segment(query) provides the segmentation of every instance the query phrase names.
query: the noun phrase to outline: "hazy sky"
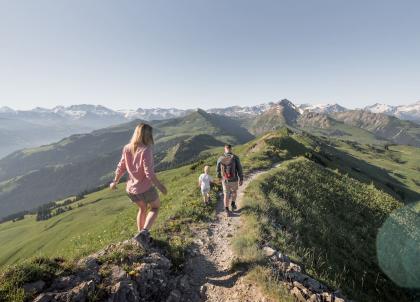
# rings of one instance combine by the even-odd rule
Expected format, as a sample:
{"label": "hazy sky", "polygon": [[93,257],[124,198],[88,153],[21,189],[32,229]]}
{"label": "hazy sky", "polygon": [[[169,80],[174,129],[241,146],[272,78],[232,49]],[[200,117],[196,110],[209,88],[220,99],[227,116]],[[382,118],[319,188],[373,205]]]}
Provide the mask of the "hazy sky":
{"label": "hazy sky", "polygon": [[204,0],[133,1],[39,0],[0,0],[0,105],[21,109],[83,103],[101,104],[113,108],[163,107],[202,108],[236,105],[250,105],[287,98],[296,103],[316,103],[337,102],[349,107],[360,107],[376,102],[392,104],[412,103],[420,99],[420,1],[292,0],[288,1]]}

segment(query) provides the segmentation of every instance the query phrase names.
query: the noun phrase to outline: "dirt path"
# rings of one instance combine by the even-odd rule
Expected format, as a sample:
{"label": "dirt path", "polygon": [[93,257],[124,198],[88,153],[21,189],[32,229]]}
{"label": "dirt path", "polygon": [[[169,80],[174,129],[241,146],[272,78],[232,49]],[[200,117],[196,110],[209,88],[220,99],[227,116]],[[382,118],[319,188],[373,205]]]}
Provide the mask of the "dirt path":
{"label": "dirt path", "polygon": [[270,301],[262,296],[259,290],[254,284],[250,284],[244,277],[244,272],[230,270],[231,263],[234,258],[234,254],[231,248],[231,240],[235,235],[240,225],[240,216],[242,200],[247,185],[258,176],[267,171],[259,171],[250,175],[239,189],[237,199],[238,209],[229,217],[225,214],[222,197],[218,202],[217,207],[217,215],[216,220],[209,225],[208,229],[197,231],[197,238],[195,241],[198,250],[196,255],[190,259],[186,266],[186,270],[200,289],[202,294],[202,301],[239,301],[265,302]]}

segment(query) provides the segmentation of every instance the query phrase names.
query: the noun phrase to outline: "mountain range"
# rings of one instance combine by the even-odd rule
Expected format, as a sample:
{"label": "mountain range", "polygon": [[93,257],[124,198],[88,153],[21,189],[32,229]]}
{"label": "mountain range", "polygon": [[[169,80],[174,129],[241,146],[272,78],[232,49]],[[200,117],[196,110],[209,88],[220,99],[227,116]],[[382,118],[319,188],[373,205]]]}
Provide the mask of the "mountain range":
{"label": "mountain range", "polygon": [[[150,121],[155,130],[155,159],[157,169],[162,170],[179,166],[198,159],[208,150],[222,145],[227,142],[234,144],[241,144],[270,131],[274,131],[286,126],[299,132],[303,131],[320,136],[337,138],[341,140],[376,145],[402,144],[420,147],[420,125],[411,121],[404,120],[382,113],[376,113],[366,110],[345,110],[339,105],[323,106],[298,106],[285,99],[277,102],[251,107],[234,107],[208,110],[217,113],[213,113],[199,109],[187,111],[171,109],[165,113],[174,117],[167,119],[157,119]],[[96,128],[108,118],[107,123],[125,122],[84,133],[71,135],[52,143],[36,147],[22,149],[11,153],[0,160],[0,218],[19,211],[32,209],[46,202],[62,198],[92,189],[105,183],[111,179],[113,170],[120,156],[121,148],[128,141],[135,125],[145,120],[141,119],[131,120],[102,106],[84,106],[57,107],[52,111],[39,108],[31,112],[18,112],[2,109],[3,114],[27,116],[26,122],[10,124],[12,131],[21,128],[35,137],[40,137],[39,128],[34,128],[27,124],[35,121],[37,116],[44,116],[42,122],[46,129],[52,128],[51,123],[59,117],[75,121],[87,127],[90,121],[97,121]],[[6,143],[9,138],[2,136]],[[153,111],[156,119],[158,111]]]}
{"label": "mountain range", "polygon": [[[94,130],[137,119],[149,121],[154,120],[161,120],[182,117],[194,111],[190,109],[164,108],[152,108],[148,109],[140,108],[133,110],[115,110],[99,105],[80,104],[69,106],[57,106],[51,109],[37,107],[31,110],[15,110],[9,107],[0,107],[0,158],[14,151],[24,148],[33,147],[53,142],[76,133],[86,133]],[[279,102],[271,102],[253,106],[234,106],[223,108],[216,108],[208,109],[207,112],[239,119],[247,119],[264,115],[270,115]],[[410,105],[393,106],[380,104],[368,106],[360,110],[392,116],[402,119],[420,123],[420,101]],[[331,115],[335,113],[353,111],[338,104],[303,104],[291,106],[302,115],[306,111]],[[257,130],[259,125],[254,125]]]}
{"label": "mountain range", "polygon": [[[0,212],[2,217],[15,212],[34,208],[43,203],[76,194],[96,187],[110,180],[116,164],[120,158],[122,148],[129,140],[135,126],[142,120],[134,120],[126,123],[94,131],[87,134],[75,134],[52,144],[17,151],[0,160]],[[241,126],[239,122],[228,117],[209,113],[202,110],[197,110],[183,117],[150,122],[154,128],[155,147],[155,165],[158,170],[172,168],[197,159],[203,151],[215,147],[221,147],[224,143],[241,144],[250,140],[255,137]]]}

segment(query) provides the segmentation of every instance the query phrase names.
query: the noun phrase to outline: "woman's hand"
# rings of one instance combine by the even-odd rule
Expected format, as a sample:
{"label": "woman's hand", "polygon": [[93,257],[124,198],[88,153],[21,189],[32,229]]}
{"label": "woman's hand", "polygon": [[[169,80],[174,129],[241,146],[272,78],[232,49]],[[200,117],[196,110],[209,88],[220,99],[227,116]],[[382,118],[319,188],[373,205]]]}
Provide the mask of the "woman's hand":
{"label": "woman's hand", "polygon": [[110,187],[111,190],[115,190],[117,187],[117,183],[115,182],[111,182]]}

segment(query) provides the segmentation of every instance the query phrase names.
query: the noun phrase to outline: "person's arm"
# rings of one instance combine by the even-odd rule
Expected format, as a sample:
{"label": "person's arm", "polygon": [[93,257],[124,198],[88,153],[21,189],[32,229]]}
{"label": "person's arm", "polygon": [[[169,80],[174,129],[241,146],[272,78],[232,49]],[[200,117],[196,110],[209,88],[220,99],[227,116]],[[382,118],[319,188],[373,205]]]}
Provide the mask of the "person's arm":
{"label": "person's arm", "polygon": [[243,181],[243,171],[242,166],[240,162],[240,160],[238,156],[235,156],[236,162],[236,166],[237,172],[239,179],[239,185],[242,185]]}
{"label": "person's arm", "polygon": [[151,147],[147,147],[144,154],[143,161],[143,165],[146,178],[147,178],[164,194],[168,193],[166,188],[158,179],[154,171],[154,165],[152,148]]}
{"label": "person's arm", "polygon": [[221,164],[220,157],[217,161],[217,166],[216,168],[217,176],[220,180],[222,178],[221,171]]}
{"label": "person's arm", "polygon": [[202,179],[201,175],[200,174],[198,181],[198,186],[201,187]]}
{"label": "person's arm", "polygon": [[114,174],[115,174],[114,178],[110,185],[111,190],[116,188],[116,186],[121,178],[126,172],[127,171],[126,167],[125,158],[125,146],[123,149],[121,158],[118,164]]}

